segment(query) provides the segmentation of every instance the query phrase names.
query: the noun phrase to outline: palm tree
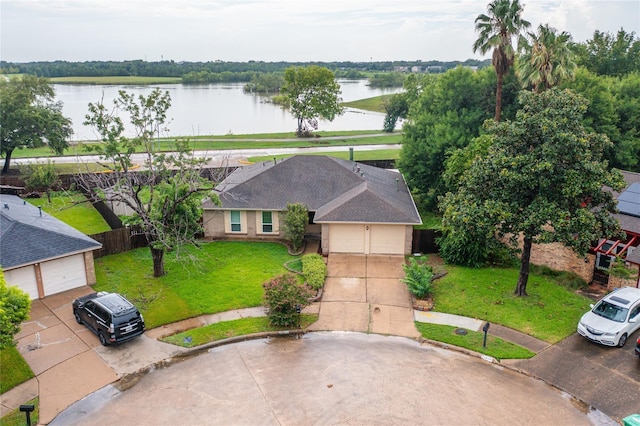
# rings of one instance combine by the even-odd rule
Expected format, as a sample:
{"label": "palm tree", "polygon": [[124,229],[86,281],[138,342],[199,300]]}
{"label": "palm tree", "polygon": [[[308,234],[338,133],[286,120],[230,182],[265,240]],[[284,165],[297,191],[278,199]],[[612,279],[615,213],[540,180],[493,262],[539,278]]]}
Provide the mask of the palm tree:
{"label": "palm tree", "polygon": [[495,0],[487,5],[487,14],[479,14],[475,21],[475,29],[480,35],[473,45],[473,51],[485,54],[493,48],[492,61],[497,77],[495,121],[499,121],[501,113],[503,79],[514,63],[515,53],[512,43],[512,37],[520,35],[521,31],[531,26],[528,21],[521,19],[523,9],[518,0]]}
{"label": "palm tree", "polygon": [[538,26],[537,33],[527,33],[531,43],[524,40],[524,44],[520,46],[523,52],[517,60],[515,67],[516,72],[524,88],[532,87],[534,92],[539,93],[544,90],[551,88],[574,76],[577,66],[574,60],[574,55],[570,47],[571,35],[567,32],[559,33],[547,24]]}

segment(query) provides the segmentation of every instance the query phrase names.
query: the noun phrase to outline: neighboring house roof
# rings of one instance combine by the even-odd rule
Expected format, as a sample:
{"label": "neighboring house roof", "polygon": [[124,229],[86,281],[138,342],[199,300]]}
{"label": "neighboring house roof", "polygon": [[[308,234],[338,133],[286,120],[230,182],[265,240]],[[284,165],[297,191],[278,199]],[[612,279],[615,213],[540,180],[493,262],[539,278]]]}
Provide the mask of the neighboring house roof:
{"label": "neighboring house roof", "polygon": [[375,167],[326,156],[314,156],[298,155],[278,161],[268,161],[238,168],[222,182],[217,187],[222,205],[216,206],[208,200],[202,205],[206,209],[271,210],[284,210],[288,203],[301,203],[316,214],[313,220],[317,223],[330,222],[366,222],[420,224],[421,220],[410,193],[402,176],[399,172]]}
{"label": "neighboring house roof", "polygon": [[58,220],[17,196],[0,194],[0,266],[5,270],[61,257],[72,254],[98,249],[102,245],[74,228]]}
{"label": "neighboring house roof", "polygon": [[[622,193],[615,193],[616,199],[623,197],[626,203],[631,203],[640,204],[640,173],[622,171],[623,177],[627,185],[625,189]],[[614,215],[620,223],[621,227],[624,231],[634,233],[632,234],[640,235],[640,216],[623,212],[631,212],[636,210],[630,209],[626,207],[621,208],[621,212]]]}

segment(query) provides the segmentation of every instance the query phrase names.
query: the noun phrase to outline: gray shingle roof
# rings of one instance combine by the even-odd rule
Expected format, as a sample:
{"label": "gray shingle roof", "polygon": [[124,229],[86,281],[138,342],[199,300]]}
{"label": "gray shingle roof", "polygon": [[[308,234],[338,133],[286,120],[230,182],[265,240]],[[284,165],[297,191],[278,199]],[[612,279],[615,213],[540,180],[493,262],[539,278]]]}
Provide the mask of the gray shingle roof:
{"label": "gray shingle roof", "polygon": [[275,210],[284,210],[288,203],[302,203],[311,211],[315,212],[315,222],[370,222],[416,224],[421,223],[419,215],[402,175],[397,172],[326,156],[312,156],[298,155],[277,162],[269,161],[239,168],[217,186],[222,206],[218,207],[209,202],[203,204],[204,209]]}
{"label": "gray shingle roof", "polygon": [[17,196],[2,194],[0,198],[0,264],[4,269],[8,269],[56,258],[75,253],[98,249],[101,244],[72,227],[43,212],[36,207]]}

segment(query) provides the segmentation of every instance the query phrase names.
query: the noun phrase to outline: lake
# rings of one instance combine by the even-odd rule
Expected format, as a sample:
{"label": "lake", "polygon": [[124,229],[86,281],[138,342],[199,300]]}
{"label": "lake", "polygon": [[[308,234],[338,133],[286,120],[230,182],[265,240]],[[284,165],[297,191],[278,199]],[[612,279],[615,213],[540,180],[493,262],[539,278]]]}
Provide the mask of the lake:
{"label": "lake", "polygon": [[[191,136],[291,132],[296,130],[296,119],[287,111],[269,102],[262,96],[243,93],[244,83],[221,83],[217,84],[197,85],[174,84],[155,86],[115,85],[68,85],[54,84],[56,99],[63,103],[63,114],[72,120],[74,133],[71,139],[75,141],[99,139],[93,129],[82,124],[88,111],[88,103],[97,103],[102,99],[107,108],[112,105],[120,90],[135,94],[147,95],[156,87],[169,92],[171,97],[171,107],[168,111],[168,131],[160,136]],[[338,130],[381,130],[383,126],[384,114],[348,108],[343,115],[338,117],[332,123],[321,119],[318,131]],[[370,88],[367,84],[367,80],[339,80],[342,92],[341,97],[345,102],[399,92],[401,88]],[[127,127],[127,136],[132,136],[132,129]]]}

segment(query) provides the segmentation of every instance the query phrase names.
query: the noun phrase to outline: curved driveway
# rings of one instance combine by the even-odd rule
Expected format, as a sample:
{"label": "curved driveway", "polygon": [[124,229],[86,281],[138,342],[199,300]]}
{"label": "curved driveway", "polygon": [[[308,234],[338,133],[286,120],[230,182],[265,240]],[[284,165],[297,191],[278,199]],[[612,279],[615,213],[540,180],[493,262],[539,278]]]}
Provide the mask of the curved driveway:
{"label": "curved driveway", "polygon": [[599,423],[593,413],[587,414],[566,395],[539,381],[476,358],[418,343],[406,338],[344,332],[310,333],[299,339],[283,338],[256,340],[221,347],[167,368],[145,375],[134,387],[122,392],[110,386],[71,406],[55,419],[52,425],[73,425],[133,424],[150,425],[205,424],[239,425],[280,424],[471,424],[475,425],[538,424],[578,425]]}

